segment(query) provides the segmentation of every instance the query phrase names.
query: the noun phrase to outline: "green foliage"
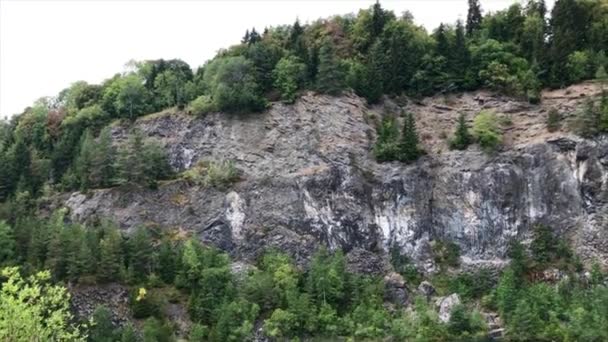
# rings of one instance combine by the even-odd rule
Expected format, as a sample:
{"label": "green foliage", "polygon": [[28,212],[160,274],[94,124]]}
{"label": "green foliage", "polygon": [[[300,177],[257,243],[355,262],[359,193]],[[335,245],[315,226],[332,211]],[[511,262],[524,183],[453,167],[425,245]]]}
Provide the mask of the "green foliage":
{"label": "green foliage", "polygon": [[223,160],[224,161],[212,162],[208,162],[200,161],[193,167],[182,174],[182,178],[190,183],[208,187],[214,187],[222,189],[226,188],[240,179],[240,174],[233,161]]}
{"label": "green foliage", "polygon": [[450,140],[450,148],[460,150],[465,150],[472,142],[472,137],[469,132],[464,113],[460,113],[458,120],[457,127],[454,133],[454,138]]}
{"label": "green foliage", "polygon": [[143,82],[137,75],[131,74],[119,79],[116,85],[117,89],[115,103],[114,103],[116,110],[120,116],[133,120],[140,115],[146,113],[149,94],[146,88],[144,87]]}
{"label": "green foliage", "polygon": [[48,284],[51,275],[48,271],[36,273],[26,279],[22,278],[17,267],[2,269],[1,275],[4,279],[0,292],[0,339],[6,341],[34,341],[38,340],[49,341],[85,341],[85,337],[72,322],[72,316],[69,310],[69,295],[64,287]]}
{"label": "green foliage", "polygon": [[497,306],[500,312],[503,317],[508,317],[515,308],[517,304],[519,285],[520,279],[518,279],[516,274],[513,268],[509,267],[502,274],[496,289],[496,300]]}
{"label": "green foliage", "polygon": [[130,277],[130,280],[136,283],[141,283],[146,277],[146,275],[152,273],[154,260],[153,255],[153,244],[151,236],[146,228],[140,226],[136,228],[135,232],[130,236],[127,242],[128,256],[128,273]]}
{"label": "green foliage", "polygon": [[335,306],[343,300],[344,290],[346,283],[346,277],[345,262],[341,253],[337,253],[331,256],[325,249],[321,249],[313,258],[307,278],[307,287],[308,291],[318,303],[330,304]]}
{"label": "green foliage", "polygon": [[498,119],[494,113],[487,111],[482,111],[475,117],[473,125],[473,135],[481,147],[488,152],[494,151],[498,148],[502,141],[502,133],[497,125]]}
{"label": "green foliage", "polygon": [[217,323],[212,331],[210,341],[243,341],[250,338],[253,330],[254,323],[259,311],[259,307],[255,304],[250,303],[240,298],[239,300],[223,304],[218,310],[218,314]]}
{"label": "green foliage", "polygon": [[209,63],[205,68],[204,81],[205,86],[208,90],[214,105],[218,110],[232,112],[259,111],[265,107],[265,102],[259,93],[258,85],[255,79],[255,71],[252,62],[242,56],[230,57],[218,58]]}
{"label": "green foliage", "polygon": [[120,337],[120,341],[123,342],[135,342],[139,341],[139,339],[136,331],[132,324],[128,323],[127,325],[122,328],[122,331]]}
{"label": "green foliage", "polygon": [[548,113],[547,116],[547,129],[549,132],[553,132],[558,131],[561,127],[561,121],[562,119],[560,114],[556,108],[551,108]]}
{"label": "green foliage", "polygon": [[378,135],[374,150],[375,158],[380,162],[398,160],[405,162],[411,162],[417,159],[423,152],[418,146],[418,138],[415,121],[412,113],[408,112],[405,116],[403,130],[400,138],[396,120],[391,116],[386,116],[377,129]]}
{"label": "green foliage", "polygon": [[401,141],[399,145],[400,153],[400,160],[404,162],[411,162],[417,159],[422,153],[418,146],[419,141],[416,129],[416,125],[414,117],[411,112],[407,112],[405,116],[404,124],[402,132],[402,136]]}
{"label": "green foliage", "polygon": [[170,173],[170,168],[166,154],[162,146],[153,140],[145,140],[143,135],[140,131],[136,130],[130,134],[126,143],[122,145],[118,152],[117,165],[119,183],[127,183],[151,186],[155,186],[157,180],[162,179],[166,179]]}
{"label": "green foliage", "polygon": [[588,54],[584,51],[576,51],[567,56],[566,70],[571,82],[578,82],[591,76],[589,73],[589,65],[590,63]]}
{"label": "green foliage", "polygon": [[15,254],[16,250],[16,243],[12,228],[4,221],[0,221],[0,266],[5,266],[9,264],[13,261],[16,256]]}
{"label": "green foliage", "polygon": [[124,272],[124,267],[123,260],[124,256],[122,252],[122,238],[116,228],[112,226],[105,228],[103,234],[104,234],[99,243],[99,265],[97,277],[100,282],[110,282],[120,280]]}
{"label": "green foliage", "polygon": [[459,265],[460,249],[458,245],[450,241],[437,240],[432,246],[432,249],[434,257],[435,262],[439,265],[443,267],[455,267]]}
{"label": "green foliage", "polygon": [[207,95],[201,95],[195,99],[189,104],[188,111],[194,114],[199,115],[203,115],[212,112],[216,110],[215,105],[211,97]]}
{"label": "green foliage", "polygon": [[135,288],[131,293],[129,300],[130,307],[134,318],[139,319],[153,317],[162,318],[162,310],[165,303],[164,299],[157,291],[153,291],[142,287],[138,288]]}
{"label": "green foliage", "polygon": [[296,91],[304,84],[306,73],[306,65],[300,61],[299,57],[289,56],[281,59],[276,65],[273,74],[275,80],[273,85],[280,91],[282,100],[288,103],[294,103],[296,96]]}
{"label": "green foliage", "polygon": [[320,92],[332,95],[337,95],[345,88],[345,74],[343,69],[335,54],[333,43],[328,39],[323,42],[319,52],[319,67],[316,87]]}
{"label": "green foliage", "polygon": [[399,156],[399,143],[398,145],[399,132],[396,121],[393,116],[386,116],[377,129],[377,140],[374,149],[374,153],[376,160],[380,162],[398,160]]}
{"label": "green foliage", "polygon": [[601,122],[601,112],[592,99],[588,99],[585,103],[582,108],[579,109],[574,118],[570,123],[570,127],[572,128],[575,133],[583,137],[588,138],[592,137],[600,132],[599,129],[602,127]]}
{"label": "green foliage", "polygon": [[162,322],[156,318],[151,317],[145,320],[143,327],[143,342],[170,342],[174,340],[171,327],[166,323]]}
{"label": "green foliage", "polygon": [[112,313],[107,307],[103,306],[99,306],[94,310],[92,318],[92,327],[89,328],[89,341],[94,342],[112,342],[116,340],[116,333],[112,321]]}

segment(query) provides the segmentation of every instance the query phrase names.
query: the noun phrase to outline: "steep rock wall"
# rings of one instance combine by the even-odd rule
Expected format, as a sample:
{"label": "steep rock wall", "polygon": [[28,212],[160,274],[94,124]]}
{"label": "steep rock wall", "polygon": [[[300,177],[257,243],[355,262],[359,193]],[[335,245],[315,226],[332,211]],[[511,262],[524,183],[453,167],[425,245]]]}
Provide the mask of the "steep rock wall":
{"label": "steep rock wall", "polygon": [[[434,98],[403,106],[416,114],[424,146],[429,153],[414,164],[389,163],[379,164],[373,160],[372,148],[375,137],[374,121],[387,109],[394,112],[404,109],[387,99],[382,107],[367,108],[362,100],[353,95],[336,98],[308,94],[291,106],[276,103],[265,113],[236,116],[217,113],[199,119],[177,112],[141,118],[135,125],[149,136],[160,139],[167,148],[173,168],[178,171],[185,170],[200,160],[233,160],[243,174],[243,180],[225,190],[192,186],[182,181],[167,182],[155,190],[130,187],[96,190],[87,195],[76,193],[66,195],[62,204],[71,209],[71,218],[80,221],[109,217],[127,230],[139,225],[155,225],[192,234],[245,260],[253,259],[267,247],[276,247],[289,253],[303,263],[319,244],[345,249],[353,266],[364,272],[382,272],[387,269],[386,252],[394,248],[413,259],[423,270],[434,270],[430,246],[432,240],[450,240],[460,245],[463,264],[499,266],[504,263],[508,242],[515,238],[527,241],[533,224],[544,223],[572,241],[578,252],[586,259],[608,260],[608,234],[605,228],[608,142],[583,140],[565,132],[547,133],[544,127],[544,116],[550,106],[559,108],[565,116],[572,115],[586,94],[598,91],[592,84],[566,93],[546,93],[542,106],[532,106],[486,93],[464,94],[451,100],[451,106],[444,105],[445,99]],[[503,152],[489,156],[472,146],[466,151],[445,151],[445,138],[439,138],[441,127],[453,127],[459,112],[465,112],[469,120],[484,107],[510,116],[514,124],[505,128],[506,147]],[[113,132],[117,142],[124,140],[128,127],[117,124]]]}

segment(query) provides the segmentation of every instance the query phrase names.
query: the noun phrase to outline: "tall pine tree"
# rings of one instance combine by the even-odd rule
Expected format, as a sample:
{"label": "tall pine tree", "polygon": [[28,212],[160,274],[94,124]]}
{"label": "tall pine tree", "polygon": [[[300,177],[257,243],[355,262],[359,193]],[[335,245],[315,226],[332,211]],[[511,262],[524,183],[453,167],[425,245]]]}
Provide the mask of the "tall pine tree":
{"label": "tall pine tree", "polygon": [[406,162],[410,162],[416,160],[420,156],[421,152],[418,146],[419,141],[414,117],[411,112],[407,112],[405,117],[400,146],[400,160]]}
{"label": "tall pine tree", "polygon": [[482,19],[483,19],[481,12],[481,8],[479,0],[468,0],[468,5],[469,5],[468,9],[466,29],[467,35],[470,36],[474,34],[478,30],[481,28]]}
{"label": "tall pine tree", "polygon": [[95,186],[106,187],[110,186],[114,177],[115,150],[112,144],[111,128],[108,126],[102,130],[97,141],[95,151],[91,161],[92,168],[90,172],[90,180]]}
{"label": "tall pine tree", "polygon": [[456,131],[455,131],[453,140],[450,143],[450,147],[455,149],[462,150],[466,149],[471,142],[472,142],[472,138],[469,132],[464,113],[461,113],[459,116]]}
{"label": "tall pine tree", "polygon": [[317,88],[320,92],[333,95],[337,95],[344,89],[345,83],[345,75],[341,65],[335,54],[333,44],[330,39],[326,39],[321,48],[319,54],[319,67],[317,79]]}

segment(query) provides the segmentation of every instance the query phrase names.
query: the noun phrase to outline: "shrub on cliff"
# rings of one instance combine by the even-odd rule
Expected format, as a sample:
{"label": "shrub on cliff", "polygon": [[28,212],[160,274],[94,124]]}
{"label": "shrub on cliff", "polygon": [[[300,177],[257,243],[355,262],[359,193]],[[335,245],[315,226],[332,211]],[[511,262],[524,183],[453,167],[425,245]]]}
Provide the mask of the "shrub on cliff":
{"label": "shrub on cliff", "polygon": [[480,146],[487,152],[495,151],[500,145],[502,141],[502,133],[499,128],[499,124],[497,116],[492,112],[486,111],[482,111],[475,117],[473,125],[473,134]]}

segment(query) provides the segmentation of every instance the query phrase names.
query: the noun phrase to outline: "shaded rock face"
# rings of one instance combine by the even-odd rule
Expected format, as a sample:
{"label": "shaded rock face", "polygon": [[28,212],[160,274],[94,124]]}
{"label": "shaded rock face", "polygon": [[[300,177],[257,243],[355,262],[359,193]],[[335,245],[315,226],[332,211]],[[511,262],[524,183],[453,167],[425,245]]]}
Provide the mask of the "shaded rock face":
{"label": "shaded rock face", "polygon": [[[76,193],[65,196],[62,204],[70,208],[72,219],[79,221],[110,218],[126,230],[141,225],[156,225],[166,229],[180,230],[229,252],[239,259],[252,260],[267,248],[278,248],[290,254],[300,263],[305,263],[320,244],[344,250],[353,269],[368,273],[384,273],[388,270],[386,252],[394,249],[407,256],[428,272],[434,269],[429,242],[437,239],[453,241],[460,246],[463,266],[502,266],[510,240],[515,239],[528,240],[532,225],[539,223],[549,224],[558,234],[571,239],[583,258],[598,258],[605,263],[608,258],[608,234],[604,228],[607,215],[606,194],[608,142],[583,140],[561,132],[539,139],[520,141],[516,139],[499,154],[488,156],[473,146],[466,151],[430,153],[409,166],[397,162],[380,164],[374,161],[372,150],[375,139],[374,118],[378,119],[378,108],[367,108],[356,95],[333,98],[308,94],[291,106],[276,104],[265,113],[236,116],[216,114],[197,119],[180,113],[139,119],[135,125],[149,136],[160,140],[168,150],[173,168],[181,172],[201,160],[234,160],[244,179],[225,190],[192,186],[180,181],[167,182],[155,190],[136,188],[118,188],[93,191],[87,195]],[[497,110],[521,111],[531,110],[529,105],[515,106],[511,100],[501,102],[493,98]],[[455,121],[459,108],[441,107],[436,120]],[[536,105],[528,116],[541,125],[546,109]],[[118,143],[126,137],[127,127],[116,126],[114,136]],[[487,107],[489,100],[471,107],[467,111]],[[416,115],[420,119],[422,108],[416,108]]]}
{"label": "shaded rock face", "polygon": [[132,315],[128,305],[128,288],[118,284],[108,284],[110,285],[81,286],[68,289],[71,295],[70,305],[77,319],[84,321],[90,319],[97,308],[101,306],[108,308],[112,315],[111,319],[114,326],[122,326],[132,319]]}

